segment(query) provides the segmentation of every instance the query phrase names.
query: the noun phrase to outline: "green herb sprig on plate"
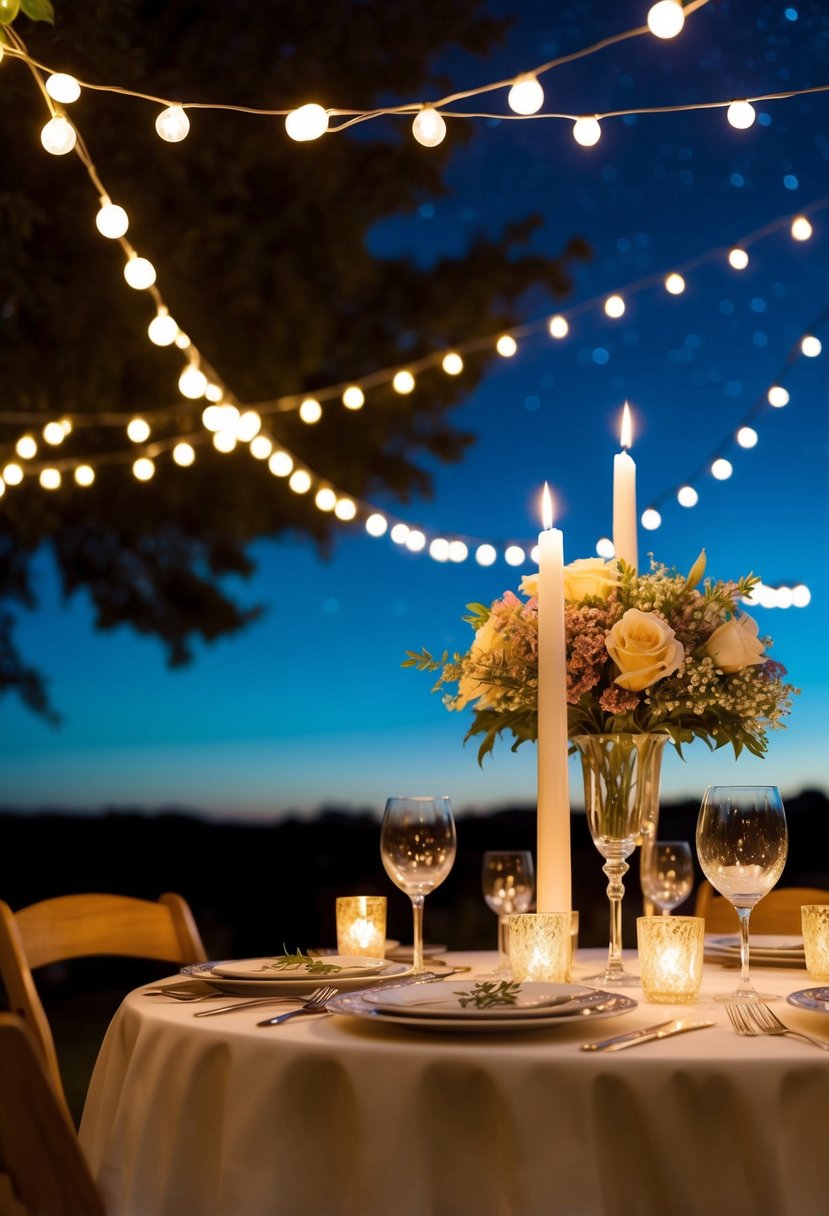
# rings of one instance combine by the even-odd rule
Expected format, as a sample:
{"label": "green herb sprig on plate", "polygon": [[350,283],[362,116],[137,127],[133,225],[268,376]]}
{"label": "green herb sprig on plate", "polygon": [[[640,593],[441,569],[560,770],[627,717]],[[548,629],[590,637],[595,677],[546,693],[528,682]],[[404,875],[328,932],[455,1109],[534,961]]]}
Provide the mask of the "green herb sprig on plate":
{"label": "green herb sprig on plate", "polygon": [[459,1003],[462,1008],[471,1007],[482,1009],[486,1009],[498,1006],[515,1006],[517,997],[521,991],[520,983],[505,981],[481,981],[475,984],[472,990],[466,992],[462,991],[453,993],[460,998]]}

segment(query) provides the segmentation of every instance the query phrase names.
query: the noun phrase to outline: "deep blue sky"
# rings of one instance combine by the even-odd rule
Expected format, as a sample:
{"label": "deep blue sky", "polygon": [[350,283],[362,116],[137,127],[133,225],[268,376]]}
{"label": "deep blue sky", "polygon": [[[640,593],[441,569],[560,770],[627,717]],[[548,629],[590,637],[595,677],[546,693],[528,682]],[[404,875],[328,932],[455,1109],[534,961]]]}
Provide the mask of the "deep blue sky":
{"label": "deep blue sky", "polygon": [[[634,405],[640,507],[691,477],[715,451],[734,460],[734,476],[727,483],[699,477],[700,505],[689,511],[667,500],[661,530],[640,534],[640,550],[685,570],[704,545],[711,575],[729,578],[754,570],[769,584],[806,582],[813,596],[806,610],[753,610],[801,693],[785,732],[774,732],[765,761],[709,753],[702,743],[664,760],[663,795],[698,797],[707,783],[778,783],[786,794],[828,784],[824,740],[829,711],[826,540],[826,358],[797,359],[787,373],[790,406],[757,411],[759,445],[745,453],[728,438],[772,383],[795,342],[828,304],[829,215],[816,213],[814,239],[799,245],[782,230],[752,246],[750,268],[738,275],[720,255],[690,274],[681,298],[654,287],[629,297],[625,318],[611,323],[597,306],[582,313],[563,343],[535,335],[512,360],[499,361],[456,416],[478,439],[462,466],[437,468],[435,500],[402,508],[390,500],[380,505],[424,529],[492,539],[533,537],[538,529],[538,491],[546,478],[558,493],[567,560],[592,555],[597,538],[610,532],[611,478],[622,401]],[[268,612],[242,636],[204,648],[191,668],[170,672],[159,644],[127,633],[97,634],[82,598],[62,606],[48,559],[39,565],[40,610],[19,623],[21,647],[50,675],[52,697],[66,719],[57,732],[7,698],[0,703],[3,805],[24,807],[183,806],[227,817],[275,815],[332,803],[381,809],[389,793],[448,792],[456,809],[534,801],[535,753],[529,745],[512,755],[505,740],[480,770],[473,745],[461,746],[468,718],[445,711],[427,676],[400,668],[406,648],[465,648],[472,635],[461,619],[466,604],[516,587],[521,573],[507,566],[440,565],[345,527],[332,561],[323,563],[308,544],[281,542],[257,547],[258,573],[242,594]],[[758,104],[759,119],[749,131],[733,131],[721,110],[609,120],[595,149],[578,148],[563,122],[480,122],[450,162],[450,192],[371,234],[377,256],[407,251],[424,260],[458,248],[482,224],[493,231],[533,209],[545,216],[537,246],[554,253],[575,233],[587,239],[596,256],[576,269],[575,289],[563,310],[720,248],[829,194],[829,94]],[[577,112],[730,98],[829,83],[829,19],[823,5],[718,0],[696,14],[672,43],[643,37],[544,77],[547,109]],[[501,78],[643,21],[647,2],[500,5],[516,17],[511,38],[488,62],[449,61],[460,86]],[[815,332],[829,345],[829,325]],[[208,357],[221,372],[221,351]]]}

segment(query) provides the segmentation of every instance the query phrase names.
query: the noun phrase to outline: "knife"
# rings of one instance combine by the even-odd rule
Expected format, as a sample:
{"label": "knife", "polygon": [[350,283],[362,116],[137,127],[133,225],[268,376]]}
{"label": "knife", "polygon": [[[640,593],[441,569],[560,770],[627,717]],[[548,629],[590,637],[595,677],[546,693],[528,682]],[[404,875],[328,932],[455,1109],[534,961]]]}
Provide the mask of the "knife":
{"label": "knife", "polygon": [[594,1042],[581,1044],[581,1050],[592,1051],[618,1050],[640,1043],[662,1039],[673,1035],[705,1028],[715,1025],[714,1021],[690,1021],[686,1019],[672,1020],[633,1032]]}

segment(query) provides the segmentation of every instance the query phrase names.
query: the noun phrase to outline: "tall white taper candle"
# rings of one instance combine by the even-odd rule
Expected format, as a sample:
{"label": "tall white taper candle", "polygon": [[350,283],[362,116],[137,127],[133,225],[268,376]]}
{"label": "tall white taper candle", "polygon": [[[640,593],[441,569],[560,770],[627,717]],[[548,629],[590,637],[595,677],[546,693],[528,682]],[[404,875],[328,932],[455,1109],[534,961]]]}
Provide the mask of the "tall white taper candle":
{"label": "tall white taper candle", "polygon": [[[638,563],[636,484],[636,465],[627,450],[623,450],[614,456],[613,499],[613,540],[615,556],[637,569]],[[625,401],[621,433],[621,447],[625,449],[631,447],[631,418],[629,406]]]}

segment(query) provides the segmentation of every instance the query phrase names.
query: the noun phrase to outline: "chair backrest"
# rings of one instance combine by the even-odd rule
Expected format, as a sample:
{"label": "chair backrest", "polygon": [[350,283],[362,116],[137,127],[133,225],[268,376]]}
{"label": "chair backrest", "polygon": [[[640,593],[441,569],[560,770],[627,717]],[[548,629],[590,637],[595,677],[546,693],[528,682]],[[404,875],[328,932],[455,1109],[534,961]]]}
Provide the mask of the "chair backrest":
{"label": "chair backrest", "polygon": [[104,1202],[90,1171],[68,1114],[53,1087],[34,1037],[20,1017],[11,1013],[0,1013],[0,1205],[0,1211],[29,1216],[106,1216]]}
{"label": "chair backrest", "polygon": [[165,892],[157,902],[110,894],[78,894],[47,899],[14,912],[0,900],[0,971],[11,1010],[23,1018],[34,1037],[57,1093],[65,1101],[54,1039],[32,975],[32,969],[75,958],[97,956],[118,956],[157,960],[181,964],[207,961],[207,956],[191,910],[182,896]]}
{"label": "chair backrest", "polygon": [[[801,906],[805,904],[829,904],[829,890],[803,887],[774,888],[751,912],[751,933],[790,935],[802,934]],[[706,933],[735,934],[739,929],[739,922],[735,907],[724,897],[719,895],[707,880],[703,880],[697,888],[694,915],[704,917]]]}

